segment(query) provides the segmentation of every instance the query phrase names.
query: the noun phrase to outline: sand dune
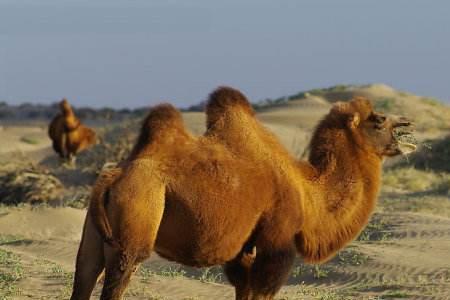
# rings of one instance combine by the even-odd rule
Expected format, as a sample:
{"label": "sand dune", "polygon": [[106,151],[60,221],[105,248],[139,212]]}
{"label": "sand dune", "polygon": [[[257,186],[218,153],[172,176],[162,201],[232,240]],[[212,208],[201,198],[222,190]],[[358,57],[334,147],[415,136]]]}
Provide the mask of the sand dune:
{"label": "sand dune", "polygon": [[[408,205],[394,205],[391,194],[397,190],[390,187],[389,201],[384,201],[382,193],[379,208],[370,225],[358,240],[342,251],[334,260],[318,268],[304,265],[298,257],[291,276],[277,299],[450,299],[450,222],[448,205],[443,205],[441,210],[425,207],[440,201],[449,201],[450,197],[424,194],[418,201],[422,202],[414,214]],[[0,206],[0,280],[0,299],[67,299],[70,294],[76,254],[86,210],[67,207],[31,206],[26,205],[17,207]],[[263,109],[258,113],[258,117],[294,155],[301,157],[315,125],[329,109],[332,102],[353,95],[364,95],[380,101],[394,97],[396,101],[393,110],[397,109],[396,105],[405,105],[405,113],[418,116],[420,125],[431,119],[428,128],[418,128],[420,139],[441,136],[449,131],[444,127],[439,127],[450,115],[436,119],[432,118],[437,110],[447,111],[448,107],[441,108],[423,101],[422,97],[402,93],[383,85],[374,85],[361,88],[338,89],[324,93],[308,94],[301,99],[295,99],[277,106]],[[227,282],[220,268],[200,269],[184,267],[154,255],[144,263],[134,277],[125,299],[233,299],[233,289]],[[61,167],[51,150],[45,128],[38,126],[15,126],[4,126],[0,131],[0,139],[7,142],[0,145],[0,165],[9,167],[24,160],[29,160],[35,163],[44,162],[45,166],[53,170],[71,191],[86,185],[89,181],[83,170],[72,170]],[[204,131],[204,113],[182,113],[187,126],[198,135]],[[99,298],[100,284],[95,290],[93,299]],[[419,115],[420,110],[431,112],[428,116]],[[404,195],[400,201],[408,202],[408,197]]]}

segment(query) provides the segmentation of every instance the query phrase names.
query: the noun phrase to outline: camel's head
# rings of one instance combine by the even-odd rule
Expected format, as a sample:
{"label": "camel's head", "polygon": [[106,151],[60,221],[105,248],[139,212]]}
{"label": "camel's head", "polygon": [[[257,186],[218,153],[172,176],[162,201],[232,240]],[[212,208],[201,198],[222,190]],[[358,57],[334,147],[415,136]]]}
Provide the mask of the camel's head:
{"label": "camel's head", "polygon": [[380,156],[392,156],[411,153],[416,150],[415,140],[412,134],[411,122],[404,117],[388,116],[378,112],[374,111],[371,102],[363,97],[359,97],[347,103],[337,103],[332,110],[344,116],[345,125],[352,134],[357,144],[367,150],[375,153]]}
{"label": "camel's head", "polygon": [[72,112],[72,109],[67,99],[65,98],[63,98],[59,104],[59,106],[61,110],[61,112],[64,112],[62,113],[66,115],[71,112]]}

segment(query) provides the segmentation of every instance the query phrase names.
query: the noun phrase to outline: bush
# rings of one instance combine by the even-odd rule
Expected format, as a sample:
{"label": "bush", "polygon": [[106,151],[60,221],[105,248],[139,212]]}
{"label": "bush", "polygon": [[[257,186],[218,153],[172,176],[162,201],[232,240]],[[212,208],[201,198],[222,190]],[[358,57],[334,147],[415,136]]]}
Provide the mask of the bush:
{"label": "bush", "polygon": [[391,98],[383,98],[375,100],[374,105],[375,110],[378,111],[387,112],[391,112],[394,107],[395,100]]}
{"label": "bush", "polygon": [[31,165],[8,172],[4,174],[0,178],[0,203],[11,205],[11,204],[16,205],[20,203],[27,203],[34,204],[48,202],[56,200],[62,190],[63,186],[59,179],[49,172],[47,169],[31,164]]}
{"label": "bush", "polygon": [[139,130],[137,122],[130,122],[123,124],[107,129],[105,133],[100,136],[100,143],[87,151],[81,152],[77,159],[77,164],[82,168],[97,173],[100,171],[104,164],[109,163],[117,163],[127,158],[135,142]]}
{"label": "bush", "polygon": [[416,168],[424,170],[430,170],[446,172],[450,172],[450,136],[448,136],[443,138],[435,140],[431,140],[424,142],[429,145],[423,148],[419,151],[412,154],[410,160]]}

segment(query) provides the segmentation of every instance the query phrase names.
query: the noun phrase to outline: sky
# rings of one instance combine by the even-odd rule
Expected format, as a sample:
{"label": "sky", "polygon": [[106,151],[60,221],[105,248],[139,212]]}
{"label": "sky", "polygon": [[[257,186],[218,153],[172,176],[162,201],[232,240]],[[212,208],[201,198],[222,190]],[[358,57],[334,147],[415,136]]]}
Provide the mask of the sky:
{"label": "sky", "polygon": [[16,104],[25,102],[38,103],[51,103],[66,97],[76,106],[131,108],[167,102],[183,107],[203,101],[216,86],[229,85],[240,89],[253,101],[274,98],[310,89],[342,84],[385,83],[398,89],[450,102],[450,0],[308,0],[229,0],[225,1],[197,0],[0,0],[0,101]]}

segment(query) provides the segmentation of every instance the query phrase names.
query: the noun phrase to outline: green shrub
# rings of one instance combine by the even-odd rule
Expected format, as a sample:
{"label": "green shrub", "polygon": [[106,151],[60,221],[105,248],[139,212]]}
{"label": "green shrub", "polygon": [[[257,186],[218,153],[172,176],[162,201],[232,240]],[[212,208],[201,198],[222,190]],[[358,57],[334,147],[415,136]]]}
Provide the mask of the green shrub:
{"label": "green shrub", "polygon": [[375,110],[385,112],[390,112],[393,110],[394,106],[395,100],[391,98],[382,98],[374,101],[374,106]]}

